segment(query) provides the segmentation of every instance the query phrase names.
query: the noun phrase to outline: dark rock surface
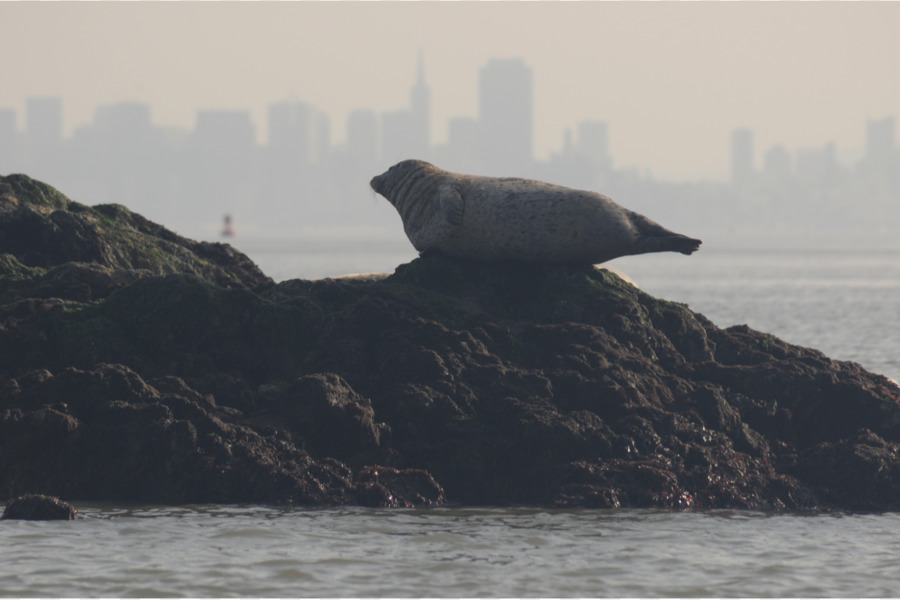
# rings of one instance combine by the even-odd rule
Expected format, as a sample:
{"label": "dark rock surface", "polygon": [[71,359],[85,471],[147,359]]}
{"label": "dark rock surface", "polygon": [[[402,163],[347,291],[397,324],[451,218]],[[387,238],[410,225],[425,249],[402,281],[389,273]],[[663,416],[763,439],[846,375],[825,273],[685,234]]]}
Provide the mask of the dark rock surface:
{"label": "dark rock surface", "polygon": [[8,502],[0,519],[19,520],[74,520],[77,512],[72,505],[55,497],[27,494],[12,499]]}
{"label": "dark rock surface", "polygon": [[430,506],[445,503],[617,507],[897,510],[900,506],[900,388],[884,377],[742,326],[721,329],[685,306],[650,297],[610,273],[592,268],[465,264],[438,256],[416,259],[383,280],[270,281],[249,259],[227,246],[188,241],[118,206],[85,207],[22,175],[0,178],[0,498],[36,491],[81,500],[160,502],[284,502],[309,505]]}

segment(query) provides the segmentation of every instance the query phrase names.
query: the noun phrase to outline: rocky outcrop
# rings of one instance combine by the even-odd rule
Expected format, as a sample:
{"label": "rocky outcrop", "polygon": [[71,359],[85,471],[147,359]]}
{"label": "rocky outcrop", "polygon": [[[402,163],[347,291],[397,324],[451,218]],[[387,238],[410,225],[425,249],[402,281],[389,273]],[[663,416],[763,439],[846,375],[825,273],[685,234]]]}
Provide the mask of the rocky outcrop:
{"label": "rocky outcrop", "polygon": [[75,519],[77,512],[72,505],[55,497],[27,494],[13,499],[8,502],[0,519],[15,520],[71,520]]}
{"label": "rocky outcrop", "polygon": [[[38,182],[17,176],[0,179],[0,498],[36,491],[74,499],[161,502],[282,502],[312,505],[431,506],[444,503],[541,505],[545,506],[895,510],[900,506],[900,389],[886,378],[743,326],[721,329],[685,306],[650,297],[606,271],[583,267],[468,264],[437,256],[416,259],[386,278],[273,282],[231,247],[187,241],[120,207],[83,207]],[[10,234],[24,219],[37,235]]]}

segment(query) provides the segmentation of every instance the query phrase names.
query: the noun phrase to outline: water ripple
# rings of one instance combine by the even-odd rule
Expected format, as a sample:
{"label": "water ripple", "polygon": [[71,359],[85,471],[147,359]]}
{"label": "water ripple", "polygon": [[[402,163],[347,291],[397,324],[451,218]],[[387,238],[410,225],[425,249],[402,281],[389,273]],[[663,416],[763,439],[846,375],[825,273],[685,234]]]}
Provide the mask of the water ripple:
{"label": "water ripple", "polygon": [[891,596],[900,585],[894,559],[900,551],[900,515],[781,515],[728,511],[677,513],[657,511],[554,511],[527,509],[319,510],[232,506],[156,507],[113,507],[100,505],[85,507],[75,522],[0,522],[0,596],[224,596],[520,596]]}

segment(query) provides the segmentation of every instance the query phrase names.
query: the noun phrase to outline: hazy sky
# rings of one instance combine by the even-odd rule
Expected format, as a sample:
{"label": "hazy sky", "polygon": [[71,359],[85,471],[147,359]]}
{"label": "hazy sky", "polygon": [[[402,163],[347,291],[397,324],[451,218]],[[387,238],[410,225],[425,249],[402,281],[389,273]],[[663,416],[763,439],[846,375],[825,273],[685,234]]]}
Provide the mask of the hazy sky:
{"label": "hazy sky", "polygon": [[842,152],[863,146],[866,118],[900,117],[900,3],[733,3],[534,2],[468,3],[369,2],[203,3],[62,3],[0,2],[0,107],[16,108],[23,128],[25,99],[33,95],[61,95],[67,132],[92,120],[95,106],[130,99],[152,104],[154,124],[193,127],[197,108],[250,108],[261,142],[265,133],[265,111],[269,103],[289,98],[307,101],[331,115],[334,141],[342,140],[347,113],[356,108],[391,110],[407,108],[419,49],[424,55],[427,82],[432,90],[433,140],[445,140],[449,116],[477,116],[477,71],[491,58],[521,57],[534,72],[535,154],[540,159],[561,148],[564,132],[586,118],[609,123],[611,152],[618,167],[633,165],[663,178],[727,177],[730,131],[747,126],[755,132],[758,165],[768,147],[781,142],[793,151],[834,141]]}

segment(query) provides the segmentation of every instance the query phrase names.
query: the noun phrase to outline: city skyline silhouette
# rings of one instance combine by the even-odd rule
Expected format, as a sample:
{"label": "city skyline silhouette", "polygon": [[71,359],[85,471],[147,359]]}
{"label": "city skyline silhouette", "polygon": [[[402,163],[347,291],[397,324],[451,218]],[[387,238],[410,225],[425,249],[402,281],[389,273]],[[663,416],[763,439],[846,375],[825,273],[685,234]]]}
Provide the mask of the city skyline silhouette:
{"label": "city skyline silhouette", "polygon": [[64,134],[93,121],[96,107],[134,100],[151,106],[154,126],[193,130],[198,110],[249,110],[260,144],[267,144],[265,125],[270,103],[301,99],[329,116],[332,142],[345,143],[350,113],[364,108],[379,114],[407,107],[419,51],[424,56],[431,96],[431,145],[447,144],[453,118],[478,118],[478,72],[489,59],[522,58],[533,74],[533,151],[537,160],[549,160],[564,144],[567,129],[575,136],[582,120],[608,123],[609,147],[618,168],[635,168],[667,182],[726,181],[730,173],[729,140],[733,129],[753,130],[758,164],[767,149],[782,143],[792,153],[834,142],[842,163],[858,159],[865,148],[864,120],[898,116],[900,89],[890,58],[900,53],[900,39],[894,34],[900,13],[898,3],[355,3],[280,2],[276,3],[0,3],[0,66],[4,73],[0,104],[24,116],[27,97],[56,96],[64,100]]}
{"label": "city skyline silhouette", "polygon": [[256,232],[285,234],[284,222],[300,223],[306,230],[338,228],[375,235],[394,226],[395,216],[381,206],[370,214],[360,213],[359,199],[369,193],[363,183],[402,158],[425,158],[446,169],[473,174],[528,177],[600,192],[680,221],[700,212],[713,222],[731,228],[766,227],[766,211],[783,203],[782,217],[772,213],[776,229],[797,228],[783,215],[798,207],[817,209],[836,218],[832,225],[848,226],[838,202],[846,189],[866,197],[856,203],[893,209],[900,186],[900,162],[892,117],[866,121],[866,148],[858,161],[840,161],[835,144],[792,152],[780,144],[765,150],[764,161],[757,161],[752,129],[736,128],[726,149],[731,165],[729,180],[679,184],[658,179],[637,169],[618,168],[609,149],[609,125],[601,121],[582,121],[566,133],[562,147],[547,160],[536,160],[533,151],[533,70],[521,59],[490,59],[478,71],[478,118],[456,117],[449,122],[450,134],[444,144],[431,145],[431,92],[420,52],[406,106],[382,113],[362,108],[349,113],[344,143],[335,143],[331,137],[332,124],[324,112],[302,99],[270,103],[265,124],[267,144],[258,143],[258,127],[249,110],[197,110],[194,129],[185,130],[155,126],[150,104],[126,101],[97,107],[93,121],[64,136],[63,100],[55,96],[27,99],[24,132],[15,127],[19,117],[13,109],[0,109],[0,162],[7,172],[20,171],[46,180],[84,204],[119,203],[177,229],[209,237],[224,213],[257,226]]}

